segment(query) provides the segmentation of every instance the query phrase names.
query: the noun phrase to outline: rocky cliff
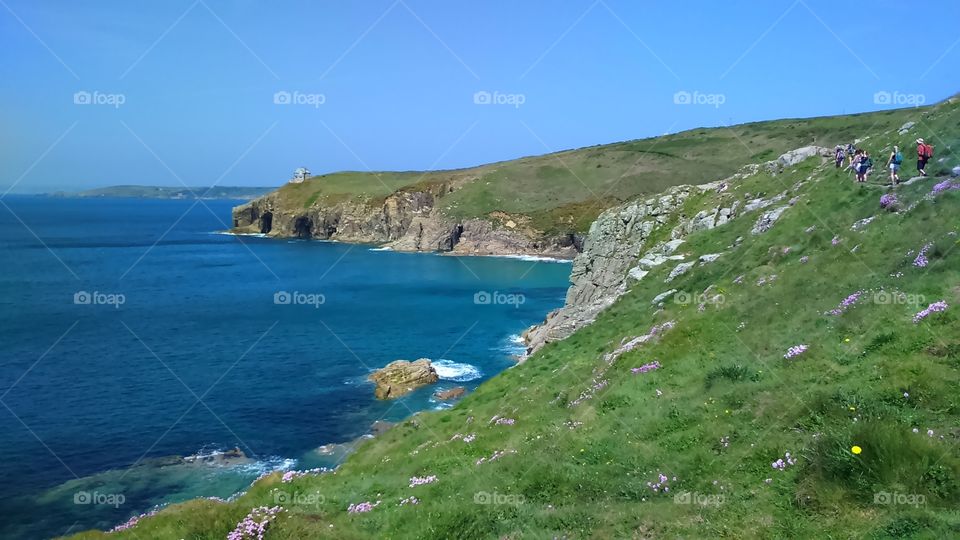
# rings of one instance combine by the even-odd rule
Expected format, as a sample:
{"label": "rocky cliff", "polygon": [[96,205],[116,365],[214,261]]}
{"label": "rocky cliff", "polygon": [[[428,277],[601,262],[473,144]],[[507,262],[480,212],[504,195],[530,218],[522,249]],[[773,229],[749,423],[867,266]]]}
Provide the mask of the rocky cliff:
{"label": "rocky cliff", "polygon": [[686,236],[692,233],[717,227],[745,215],[755,214],[757,221],[751,233],[761,234],[770,228],[795,201],[787,201],[790,189],[766,198],[747,193],[736,193],[737,181],[762,173],[776,174],[811,157],[830,158],[832,150],[814,145],[787,152],[774,161],[748,165],[732,176],[722,181],[693,186],[677,186],[656,197],[632,201],[603,212],[591,226],[581,251],[574,260],[568,293],[563,307],[550,313],[542,324],[529,328],[524,335],[528,355],[550,342],[564,339],[583,326],[592,323],[599,313],[627,291],[630,284],[643,279],[653,268],[669,263],[675,265],[667,281],[685,272],[697,264],[708,264],[723,254],[703,254],[695,258],[680,249]]}
{"label": "rocky cliff", "polygon": [[452,184],[440,183],[419,190],[400,190],[386,197],[381,204],[366,200],[352,199],[300,208],[293,207],[282,200],[277,191],[233,209],[233,226],[236,233],[261,234],[272,236],[375,244],[400,251],[441,252],[469,255],[532,255],[571,259],[577,253],[581,239],[575,234],[549,236],[523,225],[523,216],[509,216],[495,211],[486,219],[458,219],[445,215],[436,208],[437,201],[456,187]]}

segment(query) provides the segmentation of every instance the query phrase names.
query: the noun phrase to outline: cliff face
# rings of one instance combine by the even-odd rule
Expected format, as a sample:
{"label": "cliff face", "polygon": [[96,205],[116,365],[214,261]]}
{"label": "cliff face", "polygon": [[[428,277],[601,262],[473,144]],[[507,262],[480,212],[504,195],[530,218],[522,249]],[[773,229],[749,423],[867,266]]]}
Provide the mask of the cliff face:
{"label": "cliff face", "polygon": [[524,335],[528,356],[549,342],[565,339],[582,326],[592,323],[601,312],[627,291],[630,283],[642,280],[653,268],[666,264],[676,265],[670,277],[686,272],[696,264],[707,264],[722,254],[708,254],[697,258],[681,252],[685,237],[691,233],[715,228],[743,215],[754,214],[758,217],[752,234],[763,234],[792,204],[786,202],[788,190],[768,198],[735,194],[732,188],[738,180],[764,172],[774,174],[814,156],[828,158],[833,154],[831,149],[811,146],[789,152],[770,162],[748,165],[726,180],[694,186],[676,186],[658,197],[634,201],[605,211],[591,226],[582,250],[574,260],[569,289],[564,306],[550,313],[542,324],[529,328]]}
{"label": "cliff face", "polygon": [[427,190],[394,192],[378,206],[365,201],[350,200],[307,208],[292,208],[284,203],[275,192],[233,209],[233,231],[240,233],[258,233],[278,237],[331,240],[347,242],[376,244],[400,251],[445,252],[468,255],[534,255],[571,259],[576,254],[581,239],[575,235],[545,236],[536,231],[518,226],[513,220],[496,218],[459,220],[445,215],[435,209],[438,199],[453,189],[449,184],[439,184]]}

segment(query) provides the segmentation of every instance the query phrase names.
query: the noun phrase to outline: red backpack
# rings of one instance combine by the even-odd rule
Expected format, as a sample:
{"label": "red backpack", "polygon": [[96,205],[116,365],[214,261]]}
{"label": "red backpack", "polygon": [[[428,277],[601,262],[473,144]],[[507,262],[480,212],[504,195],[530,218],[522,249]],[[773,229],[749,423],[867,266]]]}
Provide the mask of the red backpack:
{"label": "red backpack", "polygon": [[934,146],[929,144],[925,144],[924,147],[924,156],[928,159],[930,159],[934,157]]}

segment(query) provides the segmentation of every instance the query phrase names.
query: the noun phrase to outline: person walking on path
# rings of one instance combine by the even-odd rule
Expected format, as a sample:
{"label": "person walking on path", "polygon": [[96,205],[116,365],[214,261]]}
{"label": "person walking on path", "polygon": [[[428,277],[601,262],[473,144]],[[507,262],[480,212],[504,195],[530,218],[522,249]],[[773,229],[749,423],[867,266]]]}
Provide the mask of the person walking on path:
{"label": "person walking on path", "polygon": [[931,148],[925,142],[923,138],[919,138],[916,140],[917,146],[917,169],[921,176],[926,177],[927,175],[925,169],[928,161],[932,155]]}
{"label": "person walking on path", "polygon": [[843,163],[845,156],[845,152],[843,146],[837,145],[835,149],[835,159],[836,169],[840,169]]}
{"label": "person walking on path", "polygon": [[869,156],[869,152],[864,151],[860,158],[858,165],[857,172],[857,181],[860,183],[866,183],[866,178],[873,164],[872,160]]}
{"label": "person walking on path", "polygon": [[898,173],[903,161],[903,156],[898,146],[894,146],[894,148],[887,160],[887,165],[889,168],[892,185],[896,186],[900,181]]}

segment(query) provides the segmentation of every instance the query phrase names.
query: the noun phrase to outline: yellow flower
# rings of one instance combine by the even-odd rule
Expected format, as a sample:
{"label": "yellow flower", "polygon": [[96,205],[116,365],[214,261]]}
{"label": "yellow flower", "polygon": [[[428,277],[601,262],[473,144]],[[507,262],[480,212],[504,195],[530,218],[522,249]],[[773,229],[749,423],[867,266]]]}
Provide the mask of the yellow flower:
{"label": "yellow flower", "polygon": [[861,454],[862,450],[860,446],[855,445],[853,446],[852,446],[851,450],[853,454],[857,455]]}
{"label": "yellow flower", "polygon": [[850,338],[846,338],[845,337],[844,342],[850,342]]}

